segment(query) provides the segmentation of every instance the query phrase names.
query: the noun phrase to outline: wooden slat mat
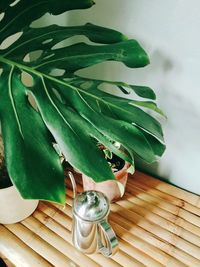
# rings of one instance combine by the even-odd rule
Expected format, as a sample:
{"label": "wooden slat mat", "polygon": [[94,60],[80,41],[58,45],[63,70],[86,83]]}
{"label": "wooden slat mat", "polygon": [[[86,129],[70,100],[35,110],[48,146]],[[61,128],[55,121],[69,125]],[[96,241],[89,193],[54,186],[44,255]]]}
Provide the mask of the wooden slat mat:
{"label": "wooden slat mat", "polygon": [[[200,197],[196,195],[180,189],[142,173],[136,172],[133,177],[129,177],[127,188],[125,195],[121,200],[111,205],[111,212],[109,216],[109,220],[119,239],[120,245],[120,249],[118,253],[111,258],[106,258],[99,254],[85,255],[77,251],[73,246],[71,240],[72,212],[71,213],[72,197],[72,193],[71,189],[67,189],[67,202],[65,207],[46,202],[41,202],[33,215],[20,223],[9,225],[0,225],[0,253],[10,260],[17,267],[55,266],[59,267],[72,266],[81,266],[94,267],[99,266],[112,267],[123,266],[127,267],[136,266],[147,266],[151,267],[164,266],[192,266],[196,267],[200,266]],[[82,187],[78,184],[78,190],[81,191]]]}

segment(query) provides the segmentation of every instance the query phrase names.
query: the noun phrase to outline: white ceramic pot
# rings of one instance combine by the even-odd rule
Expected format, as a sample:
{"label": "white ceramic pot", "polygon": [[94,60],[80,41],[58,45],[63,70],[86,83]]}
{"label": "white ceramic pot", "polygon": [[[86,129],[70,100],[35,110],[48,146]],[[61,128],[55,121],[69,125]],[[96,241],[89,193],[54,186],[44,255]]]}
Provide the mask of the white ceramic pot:
{"label": "white ceramic pot", "polygon": [[0,189],[0,223],[5,224],[9,224],[18,222],[26,218],[33,213],[35,209],[36,209],[39,202],[38,200],[27,200],[23,199],[17,190],[15,186],[11,186],[11,187]]}

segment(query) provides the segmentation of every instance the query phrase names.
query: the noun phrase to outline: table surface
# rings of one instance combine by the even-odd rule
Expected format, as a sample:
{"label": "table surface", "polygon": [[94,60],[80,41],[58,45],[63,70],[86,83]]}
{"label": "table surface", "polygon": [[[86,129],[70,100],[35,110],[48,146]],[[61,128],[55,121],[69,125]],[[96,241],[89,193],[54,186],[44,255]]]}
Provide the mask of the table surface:
{"label": "table surface", "polygon": [[[23,267],[54,266],[62,267],[69,266],[85,266],[89,267],[104,266],[114,267],[121,266],[147,266],[151,267],[164,266],[175,266],[179,267],[184,266],[200,266],[200,197],[147,175],[137,171],[134,175],[129,177],[125,194],[123,198],[117,202],[111,205],[111,212],[109,216],[109,221],[118,236],[119,242],[119,252],[109,259],[99,254],[85,255],[76,250],[73,246],[71,240],[72,212],[71,214],[72,194],[71,189],[67,189],[67,202],[65,207],[46,202],[40,202],[38,208],[31,216],[19,223],[8,225],[0,225],[0,253],[11,262],[11,266]],[[81,185],[78,185],[78,190],[81,191]]]}

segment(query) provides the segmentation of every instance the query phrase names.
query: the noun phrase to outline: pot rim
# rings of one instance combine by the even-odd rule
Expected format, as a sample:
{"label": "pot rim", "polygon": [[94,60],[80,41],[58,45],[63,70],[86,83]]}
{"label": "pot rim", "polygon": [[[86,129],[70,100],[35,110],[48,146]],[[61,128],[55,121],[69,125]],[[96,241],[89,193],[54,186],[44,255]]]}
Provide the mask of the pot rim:
{"label": "pot rim", "polygon": [[11,185],[11,186],[3,188],[0,188],[0,192],[4,191],[8,190],[7,191],[15,186],[13,185]]}
{"label": "pot rim", "polygon": [[125,161],[125,164],[123,168],[116,172],[114,172],[114,174],[118,174],[118,173],[126,171],[130,166],[131,164],[129,162]]}

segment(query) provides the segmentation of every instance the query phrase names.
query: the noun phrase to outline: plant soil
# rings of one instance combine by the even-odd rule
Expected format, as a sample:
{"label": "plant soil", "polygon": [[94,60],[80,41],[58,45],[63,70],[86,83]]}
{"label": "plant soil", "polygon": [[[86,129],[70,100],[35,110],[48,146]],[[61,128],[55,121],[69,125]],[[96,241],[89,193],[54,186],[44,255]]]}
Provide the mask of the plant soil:
{"label": "plant soil", "polygon": [[107,159],[108,163],[110,163],[113,171],[114,173],[120,170],[124,167],[125,163],[125,161],[116,155],[114,153],[111,159]]}
{"label": "plant soil", "polygon": [[13,185],[12,184],[12,183],[9,177],[5,164],[1,164],[3,165],[0,167],[0,189],[7,188]]}

